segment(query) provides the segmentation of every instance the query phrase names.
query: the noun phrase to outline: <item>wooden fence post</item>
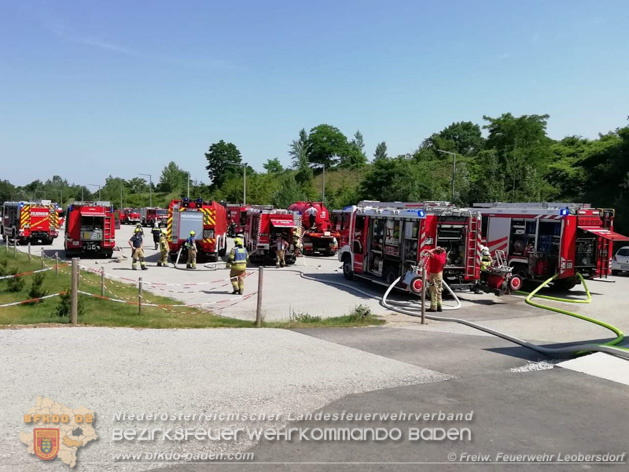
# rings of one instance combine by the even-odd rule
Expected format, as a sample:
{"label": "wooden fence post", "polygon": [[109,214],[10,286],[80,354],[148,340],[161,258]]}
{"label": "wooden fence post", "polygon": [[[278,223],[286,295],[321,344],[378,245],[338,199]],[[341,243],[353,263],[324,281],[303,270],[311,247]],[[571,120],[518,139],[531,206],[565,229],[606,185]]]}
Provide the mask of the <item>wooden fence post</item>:
{"label": "wooden fence post", "polygon": [[143,286],[142,278],[141,276],[138,280],[138,291],[139,289],[138,296],[138,315],[141,315],[142,302]]}
{"label": "wooden fence post", "polygon": [[425,309],[426,297],[425,299],[426,291],[426,271],[425,266],[426,265],[422,264],[422,294],[421,315],[421,324],[426,324],[425,317]]}
{"label": "wooden fence post", "polygon": [[257,296],[256,319],[256,327],[261,327],[263,322],[262,305],[263,280],[264,267],[260,265],[258,273],[258,287]]}
{"label": "wooden fence post", "polygon": [[105,297],[105,272],[104,268],[101,268],[101,296]]}
{"label": "wooden fence post", "polygon": [[79,267],[79,258],[72,258],[72,266],[71,301],[71,324],[76,325],[78,321],[78,289]]}

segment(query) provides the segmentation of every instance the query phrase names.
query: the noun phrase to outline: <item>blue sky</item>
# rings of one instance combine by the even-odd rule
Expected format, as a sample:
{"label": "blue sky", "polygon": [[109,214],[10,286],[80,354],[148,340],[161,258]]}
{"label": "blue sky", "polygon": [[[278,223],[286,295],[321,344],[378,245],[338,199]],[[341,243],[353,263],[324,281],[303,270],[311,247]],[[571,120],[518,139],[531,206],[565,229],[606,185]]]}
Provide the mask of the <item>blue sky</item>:
{"label": "blue sky", "polygon": [[629,112],[629,2],[624,0],[484,1],[251,1],[37,1],[0,3],[0,178],[21,184],[59,174],[77,184],[101,183],[108,174],[129,178],[148,172],[157,181],[162,169],[171,159],[206,183],[204,153],[211,143],[222,139],[236,143],[246,161],[261,171],[265,159],[276,157],[288,165],[288,145],[302,127],[309,129],[323,122],[336,126],[349,136],[360,129],[371,157],[377,142],[386,141],[391,155],[413,151],[427,136],[455,121],[470,120],[482,124],[482,115],[550,113],[549,133],[554,139],[573,134],[589,137],[626,125]]}

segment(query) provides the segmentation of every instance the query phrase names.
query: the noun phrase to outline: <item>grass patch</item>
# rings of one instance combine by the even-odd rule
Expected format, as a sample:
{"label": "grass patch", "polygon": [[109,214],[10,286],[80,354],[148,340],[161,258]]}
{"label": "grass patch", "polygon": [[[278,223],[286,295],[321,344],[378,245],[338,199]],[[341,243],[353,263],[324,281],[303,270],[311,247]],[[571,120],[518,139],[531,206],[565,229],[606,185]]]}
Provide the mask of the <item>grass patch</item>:
{"label": "grass patch", "polygon": [[292,329],[309,328],[342,327],[351,327],[372,326],[385,324],[385,321],[373,314],[369,308],[363,305],[357,305],[351,312],[346,315],[336,317],[324,318],[306,313],[296,312],[291,312],[290,318],[285,321],[277,321],[265,322],[264,326],[269,328]]}
{"label": "grass patch", "polygon": [[[196,308],[179,307],[168,309],[153,307],[143,307],[140,316],[136,305],[117,303],[80,295],[78,324],[94,326],[152,328],[199,328],[222,327],[252,327],[254,322],[218,316],[207,311]],[[0,305],[30,299],[29,293],[45,293],[52,294],[69,290],[71,285],[70,266],[62,266],[56,276],[54,270],[47,271],[45,277],[29,275],[16,279],[0,280]],[[55,297],[33,304],[8,307],[0,307],[0,326],[63,323],[69,324],[69,297]],[[6,268],[7,273],[18,272],[22,273],[42,268],[41,258],[33,256],[29,264],[27,254],[17,252],[17,258],[0,247],[0,269]],[[106,291],[106,296],[137,302],[138,289],[132,285],[116,282],[106,279],[106,287],[111,291]],[[100,296],[100,275],[82,271],[79,289]],[[147,302],[168,305],[179,305],[180,301],[144,292]],[[45,260],[46,266],[53,266],[54,262]],[[11,280],[21,280],[17,284]]]}
{"label": "grass patch", "polygon": [[[255,322],[219,316],[201,309],[181,307],[165,308],[144,306],[140,315],[137,305],[117,303],[79,294],[79,324],[91,326],[149,328],[221,328],[253,327]],[[70,290],[71,285],[70,266],[60,266],[57,276],[54,269],[44,272],[45,276],[28,275],[17,279],[0,280],[0,305],[32,299],[32,295],[53,294]],[[69,294],[44,300],[38,303],[0,308],[0,326],[21,325],[70,324],[70,299]],[[340,317],[325,318],[307,313],[292,312],[288,321],[264,322],[263,327],[285,329],[381,325],[385,322],[374,315],[367,307],[359,305],[348,314]],[[0,247],[0,273],[22,273],[43,268],[41,258],[33,256],[30,263],[26,254],[18,252],[15,258]],[[137,302],[138,289],[134,286],[106,279],[106,296]],[[81,270],[79,290],[100,296],[100,275]],[[145,300],[150,303],[166,305],[180,305],[181,301],[145,292]],[[43,260],[48,267],[55,266],[53,261]]]}

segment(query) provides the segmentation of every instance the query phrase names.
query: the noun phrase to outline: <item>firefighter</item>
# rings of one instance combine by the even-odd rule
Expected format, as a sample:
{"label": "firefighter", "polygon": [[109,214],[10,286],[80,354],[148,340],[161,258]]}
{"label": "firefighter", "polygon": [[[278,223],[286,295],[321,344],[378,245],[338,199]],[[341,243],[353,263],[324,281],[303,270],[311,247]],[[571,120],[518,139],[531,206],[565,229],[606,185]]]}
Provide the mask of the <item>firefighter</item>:
{"label": "firefighter", "polygon": [[227,268],[230,268],[230,278],[233,288],[232,294],[238,294],[242,295],[244,291],[244,280],[248,257],[248,252],[243,246],[243,242],[241,238],[237,237],[234,241],[236,246],[230,252],[227,263]]}
{"label": "firefighter", "polygon": [[129,241],[129,244],[132,249],[132,270],[137,270],[136,263],[140,260],[140,265],[142,270],[147,270],[145,263],[144,253],[143,248],[143,237],[141,229],[137,228],[134,230],[134,234]]}
{"label": "firefighter", "polygon": [[157,250],[160,241],[161,231],[157,222],[155,222],[154,226],[151,231],[152,234],[155,247],[155,250]]}
{"label": "firefighter", "polygon": [[493,263],[493,262],[488,246],[483,246],[481,250],[481,258],[480,271],[481,269],[480,279],[483,284],[487,283],[488,276],[488,272]]}
{"label": "firefighter", "polygon": [[186,268],[191,269],[196,269],[196,262],[197,250],[195,238],[195,231],[191,231],[189,236],[184,244],[187,250],[187,263]]}
{"label": "firefighter", "polygon": [[493,263],[489,248],[487,246],[483,246],[481,250],[481,262],[480,269],[485,272],[490,268]]}
{"label": "firefighter", "polygon": [[168,267],[168,257],[170,246],[167,237],[167,233],[166,229],[162,229],[161,231],[159,243],[160,251],[160,259],[156,265],[159,266]]}
{"label": "firefighter", "polygon": [[314,207],[312,202],[311,202],[309,207],[306,211],[307,216],[308,214],[309,220],[309,228],[312,229],[314,228],[316,220],[316,216],[318,211],[316,207]]}
{"label": "firefighter", "polygon": [[431,306],[429,312],[442,312],[442,299],[443,269],[446,263],[446,253],[444,249],[440,247],[437,247],[429,252],[430,256],[428,262],[428,268],[430,275],[430,284]]}
{"label": "firefighter", "polygon": [[276,243],[276,267],[285,267],[286,263],[285,262],[285,253],[289,245],[289,244],[284,238],[281,233],[277,236]]}

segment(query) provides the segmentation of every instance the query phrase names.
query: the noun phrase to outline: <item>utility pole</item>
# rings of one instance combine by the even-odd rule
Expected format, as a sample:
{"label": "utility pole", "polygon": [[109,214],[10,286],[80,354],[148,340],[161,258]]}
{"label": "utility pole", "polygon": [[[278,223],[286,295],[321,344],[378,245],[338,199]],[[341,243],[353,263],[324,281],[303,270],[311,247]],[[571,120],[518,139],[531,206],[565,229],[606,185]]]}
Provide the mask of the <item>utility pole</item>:
{"label": "utility pole", "polygon": [[189,200],[190,188],[190,172],[187,172],[187,197]]}
{"label": "utility pole", "polygon": [[123,185],[121,181],[120,184],[120,206],[121,212],[124,207],[123,202]]}
{"label": "utility pole", "polygon": [[446,154],[454,156],[453,157],[453,163],[451,181],[451,202],[454,203],[455,197],[455,186],[456,164],[456,153],[442,150],[438,150],[436,151],[442,153]]}
{"label": "utility pole", "polygon": [[148,176],[149,178],[149,207],[152,207],[152,175],[150,174],[145,174],[141,173],[137,175]]}

